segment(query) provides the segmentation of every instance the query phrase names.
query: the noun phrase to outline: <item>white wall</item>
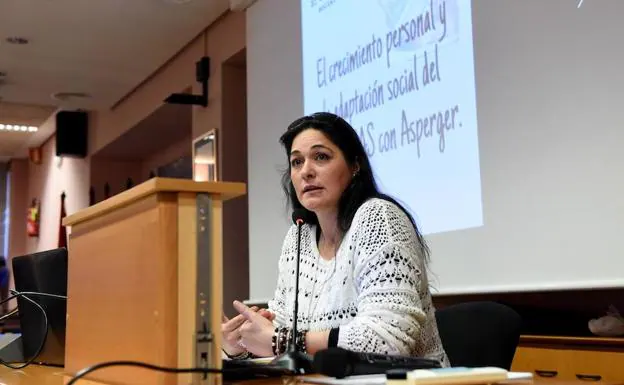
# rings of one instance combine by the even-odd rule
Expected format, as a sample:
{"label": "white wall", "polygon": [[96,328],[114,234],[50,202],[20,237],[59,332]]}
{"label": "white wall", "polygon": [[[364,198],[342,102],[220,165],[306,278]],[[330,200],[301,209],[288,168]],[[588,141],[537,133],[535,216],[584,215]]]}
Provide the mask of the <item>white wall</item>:
{"label": "white wall", "polygon": [[624,1],[586,1],[580,10],[576,8],[577,2],[565,0],[539,0],[511,1],[480,0],[475,2],[473,17],[475,46],[477,97],[485,227],[430,237],[435,271],[439,276],[440,290],[446,293],[624,286],[621,273],[624,262],[624,242],[619,234],[624,218],[622,200],[624,185],[620,176],[624,165],[624,154],[619,148],[624,141],[624,133],[618,122],[624,121],[624,111],[618,106],[624,98],[623,54],[618,42],[624,34],[624,25],[619,21],[624,13]]}
{"label": "white wall", "polygon": [[272,296],[277,277],[277,263],[283,239],[290,223],[290,216],[280,184],[281,171],[287,166],[287,157],[277,141],[290,122],[301,115],[303,109],[300,15],[300,4],[298,0],[260,0],[247,10],[248,132],[248,189],[249,203],[250,297],[266,299]]}
{"label": "white wall", "polygon": [[[61,203],[61,195],[64,191],[66,195],[65,206],[66,214],[70,215],[88,206],[89,200],[89,159],[81,159],[69,157],[57,157],[55,153],[56,141],[55,137],[51,137],[42,147],[42,163],[38,164],[28,163],[28,198],[29,206],[32,199],[40,200],[40,232],[39,237],[29,237],[26,242],[27,254],[52,249],[58,247],[58,241],[60,225]],[[41,126],[55,125],[54,115]]]}
{"label": "white wall", "polygon": [[[484,227],[430,236],[435,284],[440,293],[453,293],[624,286],[624,238],[620,234],[624,220],[624,152],[620,148],[624,142],[622,101],[624,97],[624,57],[620,40],[624,33],[624,0],[586,1],[579,10],[571,0],[481,0],[473,2],[479,140],[484,216]],[[248,9],[247,34],[249,116],[250,297],[269,298],[275,285],[279,251],[288,223],[277,167],[286,167],[286,157],[276,141],[289,122],[302,113],[301,55],[299,1],[261,0]]]}

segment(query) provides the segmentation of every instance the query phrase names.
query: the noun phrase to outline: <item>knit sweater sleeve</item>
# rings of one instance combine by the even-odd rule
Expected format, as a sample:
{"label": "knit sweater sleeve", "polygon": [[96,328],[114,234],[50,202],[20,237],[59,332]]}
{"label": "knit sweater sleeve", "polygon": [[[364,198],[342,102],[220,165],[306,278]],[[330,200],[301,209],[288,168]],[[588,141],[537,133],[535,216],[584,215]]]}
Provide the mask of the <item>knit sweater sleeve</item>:
{"label": "knit sweater sleeve", "polygon": [[354,274],[357,314],[352,320],[340,327],[338,342],[339,347],[357,351],[408,355],[417,350],[416,346],[426,318],[421,299],[421,291],[426,289],[426,280],[421,273],[424,267],[420,244],[410,220],[399,207],[387,201],[375,200],[364,204],[354,219],[354,233],[351,241],[355,249]]}
{"label": "knit sweater sleeve", "polygon": [[296,248],[295,240],[296,234],[296,226],[291,226],[283,242],[282,249],[278,264],[278,278],[273,298],[268,302],[268,310],[272,312],[275,316],[274,323],[275,327],[283,327],[289,325],[292,318],[287,312],[288,307],[287,304],[293,301],[292,294],[294,290],[291,286],[290,281],[290,275],[288,271],[291,267],[293,262],[288,260],[292,254],[290,250]]}

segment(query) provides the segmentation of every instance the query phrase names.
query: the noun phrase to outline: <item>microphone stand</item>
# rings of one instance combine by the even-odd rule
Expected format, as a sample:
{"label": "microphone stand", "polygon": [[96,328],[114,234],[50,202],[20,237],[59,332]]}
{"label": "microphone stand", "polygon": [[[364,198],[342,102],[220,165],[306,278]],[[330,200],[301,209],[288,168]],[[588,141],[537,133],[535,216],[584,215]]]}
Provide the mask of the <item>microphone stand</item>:
{"label": "microphone stand", "polygon": [[296,265],[295,288],[295,295],[293,321],[292,325],[291,338],[287,346],[286,352],[275,358],[271,363],[286,369],[291,372],[299,374],[312,373],[312,358],[307,354],[296,350],[297,328],[298,304],[299,279],[300,257],[301,231],[301,227],[304,223],[303,219],[298,218],[296,219],[297,229],[297,258]]}

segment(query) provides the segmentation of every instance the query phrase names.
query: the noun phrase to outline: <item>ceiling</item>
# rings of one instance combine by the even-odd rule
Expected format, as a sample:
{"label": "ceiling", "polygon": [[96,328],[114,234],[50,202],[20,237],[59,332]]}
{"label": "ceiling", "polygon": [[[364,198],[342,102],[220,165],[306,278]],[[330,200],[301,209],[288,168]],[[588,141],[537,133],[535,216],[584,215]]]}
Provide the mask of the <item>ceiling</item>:
{"label": "ceiling", "polygon": [[[229,0],[1,0],[0,5],[0,123],[37,125],[41,123],[58,108],[95,110],[109,108],[153,73],[214,21],[229,9]],[[0,161],[17,153],[24,154],[23,149],[47,139],[53,132],[30,134],[0,132]],[[28,45],[10,44],[6,38],[21,37],[28,40]],[[75,93],[89,95],[86,97],[54,98],[57,93]]]}
{"label": "ceiling", "polygon": [[[31,126],[39,126],[48,119],[55,110],[53,106],[39,106],[0,102],[0,124],[9,124]],[[51,133],[47,133],[43,130],[34,133],[30,132],[16,132],[3,130],[5,131],[0,131],[0,162],[5,162],[14,157],[20,157],[25,155],[29,147],[37,146],[47,139]]]}

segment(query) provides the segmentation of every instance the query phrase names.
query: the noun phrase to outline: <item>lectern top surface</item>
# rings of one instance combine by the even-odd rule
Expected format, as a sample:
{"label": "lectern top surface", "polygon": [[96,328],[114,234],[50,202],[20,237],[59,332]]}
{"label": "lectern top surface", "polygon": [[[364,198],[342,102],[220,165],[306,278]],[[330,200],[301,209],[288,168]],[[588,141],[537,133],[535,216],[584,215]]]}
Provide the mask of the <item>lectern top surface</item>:
{"label": "lectern top surface", "polygon": [[246,192],[246,187],[245,183],[235,182],[198,182],[188,179],[166,178],[153,178],[145,182],[103,201],[75,213],[64,218],[62,222],[64,226],[70,226],[87,220],[138,200],[150,195],[164,192],[179,193],[208,193],[215,198],[225,201],[231,199],[244,195]]}

